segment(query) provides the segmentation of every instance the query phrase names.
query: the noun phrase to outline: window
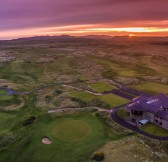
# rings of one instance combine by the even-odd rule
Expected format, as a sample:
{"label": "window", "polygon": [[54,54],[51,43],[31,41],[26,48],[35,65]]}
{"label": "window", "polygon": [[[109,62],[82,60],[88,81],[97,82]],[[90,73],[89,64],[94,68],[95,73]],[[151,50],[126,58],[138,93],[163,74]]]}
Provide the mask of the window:
{"label": "window", "polygon": [[143,114],[143,112],[141,111],[137,111],[131,110],[131,113],[134,115],[138,116],[142,116]]}
{"label": "window", "polygon": [[159,122],[159,125],[162,125],[162,122]]}
{"label": "window", "polygon": [[155,122],[158,123],[158,120],[155,119]]}

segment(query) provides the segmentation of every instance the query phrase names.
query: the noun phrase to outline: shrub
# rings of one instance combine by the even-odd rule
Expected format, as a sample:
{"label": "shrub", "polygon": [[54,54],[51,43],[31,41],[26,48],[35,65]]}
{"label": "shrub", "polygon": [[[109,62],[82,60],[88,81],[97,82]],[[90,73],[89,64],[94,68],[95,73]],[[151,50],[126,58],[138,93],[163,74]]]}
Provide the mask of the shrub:
{"label": "shrub", "polygon": [[16,134],[15,134],[11,132],[8,133],[4,135],[0,136],[0,149],[9,145],[15,142],[16,140]]}
{"label": "shrub", "polygon": [[57,95],[59,95],[63,93],[63,91],[58,89],[57,90],[56,89],[54,93]]}
{"label": "shrub", "polygon": [[117,72],[114,71],[110,69],[111,70],[107,70],[103,72],[102,73],[102,77],[109,79],[114,79],[116,77],[117,73]]}
{"label": "shrub", "polygon": [[81,99],[73,97],[71,97],[71,100],[78,103],[81,107],[83,107],[88,106],[87,102],[81,100]]}
{"label": "shrub", "polygon": [[102,152],[98,152],[96,153],[95,153],[91,159],[92,160],[99,161],[103,161],[104,159],[104,153]]}
{"label": "shrub", "polygon": [[90,100],[88,104],[92,106],[101,107],[106,108],[110,109],[108,108],[111,108],[111,106],[103,101],[97,98],[94,99],[91,100],[91,102]]}
{"label": "shrub", "polygon": [[36,118],[35,116],[30,116],[30,117],[23,121],[22,125],[24,126],[29,125],[33,123],[35,123],[33,122],[37,119]]}
{"label": "shrub", "polygon": [[139,64],[135,66],[135,70],[136,70],[138,74],[149,75],[155,75],[156,73],[156,71],[155,70],[151,68],[146,66],[147,65],[141,64]]}

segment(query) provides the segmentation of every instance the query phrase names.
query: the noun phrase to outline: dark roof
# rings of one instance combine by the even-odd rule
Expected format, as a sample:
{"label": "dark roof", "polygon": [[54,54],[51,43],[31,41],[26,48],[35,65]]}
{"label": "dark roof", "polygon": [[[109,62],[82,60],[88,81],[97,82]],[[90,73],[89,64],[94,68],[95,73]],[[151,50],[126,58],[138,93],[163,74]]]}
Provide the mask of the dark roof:
{"label": "dark roof", "polygon": [[145,111],[145,110],[140,103],[136,102],[134,103],[129,105],[129,107],[131,110],[138,111]]}
{"label": "dark roof", "polygon": [[156,116],[165,120],[168,120],[168,111],[160,110],[159,110],[156,115]]}
{"label": "dark roof", "polygon": [[150,112],[156,114],[160,109],[161,111],[162,107],[164,108],[168,108],[168,96],[164,94],[158,94],[160,95],[156,95],[151,97],[143,96],[141,96],[137,98],[136,97],[133,101],[135,102],[133,104],[129,105],[129,108],[132,110],[139,111],[143,111]]}
{"label": "dark roof", "polygon": [[162,107],[167,108],[168,108],[168,96],[164,94],[160,94],[159,97],[162,103]]}

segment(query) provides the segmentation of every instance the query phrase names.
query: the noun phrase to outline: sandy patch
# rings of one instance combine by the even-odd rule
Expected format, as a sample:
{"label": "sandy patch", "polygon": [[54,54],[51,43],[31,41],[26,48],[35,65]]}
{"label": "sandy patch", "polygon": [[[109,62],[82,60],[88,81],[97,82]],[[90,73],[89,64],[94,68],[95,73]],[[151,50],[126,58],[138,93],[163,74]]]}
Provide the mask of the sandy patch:
{"label": "sandy patch", "polygon": [[42,137],[42,143],[44,144],[48,144],[46,145],[52,144],[52,142],[48,137],[44,137],[43,139]]}

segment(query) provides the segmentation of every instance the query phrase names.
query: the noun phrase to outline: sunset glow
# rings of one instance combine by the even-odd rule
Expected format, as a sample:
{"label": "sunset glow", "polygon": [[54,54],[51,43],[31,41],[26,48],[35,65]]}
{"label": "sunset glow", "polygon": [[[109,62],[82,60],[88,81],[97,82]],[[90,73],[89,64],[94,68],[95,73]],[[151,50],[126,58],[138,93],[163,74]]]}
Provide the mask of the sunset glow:
{"label": "sunset glow", "polygon": [[76,36],[97,34],[98,35],[110,35],[114,36],[118,35],[120,36],[124,35],[135,36],[168,36],[168,9],[167,11],[168,1],[164,0],[162,2],[153,0],[146,1],[146,0],[137,1],[123,0],[118,1],[114,0],[108,1],[110,0],[77,0],[69,0],[68,2],[65,0],[60,1],[56,0],[42,0],[34,2],[34,0],[6,0],[1,3],[0,8],[0,39],[10,39],[22,37],[26,37],[44,35],[58,35],[67,34]]}
{"label": "sunset glow", "polygon": [[[73,26],[64,26],[56,27],[38,28],[26,29],[22,29],[16,30],[18,29],[0,32],[0,34],[1,38],[6,39],[22,37],[37,36],[46,35],[50,35],[50,36],[66,34],[77,36],[88,35],[94,34],[101,35],[105,34],[106,35],[118,35],[123,36],[121,35],[138,36],[149,36],[151,33],[153,37],[154,36],[159,36],[157,35],[163,36],[167,36],[168,34],[168,28],[146,27],[125,27],[119,28],[121,27],[116,28],[102,27],[96,27],[96,25],[71,25]],[[101,26],[99,25],[97,25],[97,26]]]}

